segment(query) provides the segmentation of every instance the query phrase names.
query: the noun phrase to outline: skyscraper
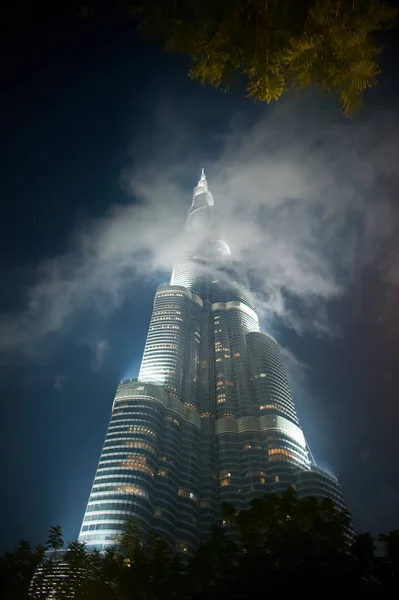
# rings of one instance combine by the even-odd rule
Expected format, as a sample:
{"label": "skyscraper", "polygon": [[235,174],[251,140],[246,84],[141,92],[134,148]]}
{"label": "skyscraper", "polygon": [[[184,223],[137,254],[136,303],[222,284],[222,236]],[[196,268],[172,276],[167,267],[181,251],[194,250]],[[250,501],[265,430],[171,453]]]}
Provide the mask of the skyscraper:
{"label": "skyscraper", "polygon": [[233,257],[223,232],[224,217],[215,205],[203,171],[195,190],[185,226],[186,246],[181,258],[174,266],[170,283],[158,287],[138,379],[123,380],[116,392],[109,426],[80,532],[79,540],[102,550],[115,543],[128,516],[134,516],[145,532],[154,529],[165,537],[173,547],[182,552],[194,551],[212,523],[220,521],[221,502],[230,502],[239,509],[245,509],[252,498],[295,485],[299,496],[310,495],[332,498],[340,509],[345,507],[340,488],[335,478],[315,466],[299,423],[278,343],[269,335],[261,331],[244,264]]}

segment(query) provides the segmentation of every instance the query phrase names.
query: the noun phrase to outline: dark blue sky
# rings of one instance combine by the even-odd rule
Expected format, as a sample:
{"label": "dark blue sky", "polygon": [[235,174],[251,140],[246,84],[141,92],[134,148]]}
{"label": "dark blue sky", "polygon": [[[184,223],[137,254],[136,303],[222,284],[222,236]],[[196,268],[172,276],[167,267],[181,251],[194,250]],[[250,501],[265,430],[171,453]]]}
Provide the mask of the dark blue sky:
{"label": "dark blue sky", "polygon": [[[17,33],[5,41],[2,58],[1,131],[0,309],[5,316],[18,315],[26,307],[28,290],[38,278],[37,265],[69,251],[72,235],[82,224],[108,214],[111,206],[135,202],[121,184],[121,172],[141,155],[162,154],[166,165],[185,160],[185,154],[195,153],[196,139],[188,136],[180,158],[164,139],[162,147],[154,133],[164,106],[201,137],[202,155],[210,165],[220,137],[225,134],[234,115],[244,113],[253,121],[269,109],[250,103],[239,88],[226,95],[201,87],[187,78],[185,59],[163,55],[160,49],[138,39],[131,23],[78,22],[66,19],[54,24],[50,30],[44,26]],[[100,452],[118,379],[139,365],[157,281],[148,278],[142,285],[135,280],[119,306],[100,315],[84,309],[32,351],[2,352],[0,363],[0,450],[2,458],[0,549],[10,548],[21,536],[36,542],[44,542],[48,526],[61,523],[68,541],[77,535]],[[329,304],[330,316],[343,333],[336,340],[297,332],[277,324],[274,332],[280,342],[310,367],[298,377],[298,408],[305,434],[318,462],[339,475],[356,527],[376,532],[399,526],[398,417],[398,289],[394,282],[387,283],[371,266],[361,270],[340,297]],[[393,129],[398,127],[398,93],[392,61],[393,47],[388,50],[381,87],[367,98],[368,107],[359,120],[366,126],[379,110],[387,111]],[[381,195],[398,196],[395,180],[380,180]],[[330,113],[333,120],[342,120],[334,103],[324,100],[319,114]],[[187,172],[187,208],[198,171]],[[312,125],[309,113],[301,124],[305,130]],[[107,351],[101,354],[101,340]]]}

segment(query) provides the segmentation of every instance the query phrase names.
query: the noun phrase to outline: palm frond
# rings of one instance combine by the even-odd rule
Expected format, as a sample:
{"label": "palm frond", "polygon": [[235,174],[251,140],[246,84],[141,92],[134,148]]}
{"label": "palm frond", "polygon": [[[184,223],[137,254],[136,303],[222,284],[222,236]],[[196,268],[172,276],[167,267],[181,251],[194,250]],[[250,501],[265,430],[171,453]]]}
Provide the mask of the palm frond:
{"label": "palm frond", "polygon": [[282,73],[274,75],[267,73],[260,75],[253,75],[250,79],[247,87],[248,95],[259,101],[269,103],[274,100],[278,100],[285,90],[285,79]]}
{"label": "palm frond", "polygon": [[376,85],[377,85],[377,81],[376,77],[380,72],[379,66],[373,61],[364,59],[353,63],[350,65],[350,69],[348,74],[348,78],[353,86],[357,89],[363,91]]}
{"label": "palm frond", "polygon": [[209,84],[218,87],[223,83],[227,67],[229,56],[224,53],[214,53],[212,54],[207,54],[197,61],[189,70],[189,77],[200,82],[202,85]]}
{"label": "palm frond", "polygon": [[283,53],[283,60],[291,70],[298,70],[304,68],[310,68],[314,63],[317,60],[322,43],[322,37],[314,35],[310,36],[306,34],[293,39]]}
{"label": "palm frond", "polygon": [[348,117],[352,117],[363,105],[362,95],[362,91],[353,87],[349,86],[341,91],[339,99],[342,110],[344,115]]}

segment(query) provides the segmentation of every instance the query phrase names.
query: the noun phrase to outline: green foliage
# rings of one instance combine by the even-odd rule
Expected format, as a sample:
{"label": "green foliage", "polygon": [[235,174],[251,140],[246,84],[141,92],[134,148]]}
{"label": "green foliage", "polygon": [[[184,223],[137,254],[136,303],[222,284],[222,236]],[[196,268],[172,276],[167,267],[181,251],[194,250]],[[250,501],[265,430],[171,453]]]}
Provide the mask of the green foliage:
{"label": "green foliage", "polygon": [[[344,115],[351,116],[361,107],[364,92],[376,85],[380,69],[378,58],[382,48],[381,33],[395,24],[398,11],[385,0],[200,0],[77,0],[67,0],[61,12],[85,18],[96,16],[122,13],[136,19],[139,30],[151,40],[161,42],[166,51],[184,54],[190,58],[189,76],[204,85],[209,84],[226,91],[237,77],[245,78],[248,96],[257,101],[269,103],[294,90],[301,92],[312,86],[337,97]],[[11,28],[21,23],[30,24],[34,17],[50,23],[59,12],[58,4],[50,5],[41,1],[18,0],[7,4],[0,12],[0,27]]]}
{"label": "green foliage", "polygon": [[[239,512],[229,504],[223,505],[223,527],[215,526],[194,555],[182,559],[170,549],[167,543],[153,532],[143,539],[136,522],[130,518],[117,544],[103,553],[89,550],[80,542],[72,542],[65,551],[60,552],[59,543],[62,538],[60,527],[50,529],[50,548],[57,550],[44,559],[44,548],[32,549],[29,543],[21,541],[15,551],[0,556],[0,600],[43,600],[51,595],[54,600],[189,600],[231,600],[256,599],[278,590],[280,594],[308,592],[310,583],[317,579],[317,587],[335,594],[349,588],[352,594],[387,594],[399,580],[399,532],[395,530],[379,537],[381,552],[376,555],[375,542],[369,534],[351,536],[349,515],[338,511],[330,500],[298,499],[291,487],[281,495],[270,494],[252,501],[249,510]],[[32,577],[38,564],[33,584]]]}
{"label": "green foliage", "polygon": [[382,0],[265,0],[146,0],[131,1],[127,0],[128,11],[139,19],[140,27],[150,38],[163,41],[166,51],[179,52],[190,56],[192,64],[188,75],[203,84],[209,84],[227,89],[235,73],[246,77],[248,95],[257,101],[268,102],[279,99],[289,89],[302,91],[313,84],[327,93],[337,94],[344,115],[351,116],[361,105],[364,91],[376,85],[380,69],[376,59],[381,49],[374,36],[393,24],[397,11]]}

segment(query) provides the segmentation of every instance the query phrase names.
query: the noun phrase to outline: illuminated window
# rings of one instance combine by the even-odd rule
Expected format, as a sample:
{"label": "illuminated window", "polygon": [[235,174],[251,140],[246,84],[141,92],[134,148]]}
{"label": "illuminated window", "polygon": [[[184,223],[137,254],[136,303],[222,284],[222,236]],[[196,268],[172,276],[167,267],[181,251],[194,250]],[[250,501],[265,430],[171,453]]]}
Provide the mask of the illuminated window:
{"label": "illuminated window", "polygon": [[147,493],[141,488],[136,486],[122,485],[123,486],[118,486],[115,488],[118,492],[130,494],[145,497],[147,497]]}
{"label": "illuminated window", "polygon": [[166,462],[170,464],[174,464],[174,463],[173,459],[169,458],[166,456],[161,456],[160,459],[161,461]]}
{"label": "illuminated window", "polygon": [[180,424],[178,420],[169,416],[167,416],[166,415],[165,420],[175,423],[174,424],[179,426]]}
{"label": "illuminated window", "polygon": [[152,453],[154,453],[155,452],[153,446],[148,443],[138,440],[134,440],[136,441],[129,441],[124,445],[131,448],[141,449],[146,450]]}
{"label": "illuminated window", "polygon": [[280,480],[279,475],[275,475],[274,477],[274,481],[277,482],[281,481]]}
{"label": "illuminated window", "polygon": [[284,448],[273,448],[273,447],[268,450],[269,459],[274,460],[283,460],[287,457],[288,458],[296,458],[296,454],[292,451],[288,449]]}
{"label": "illuminated window", "polygon": [[220,480],[220,486],[222,486],[222,487],[230,485],[230,479],[222,479],[224,480]]}
{"label": "illuminated window", "polygon": [[235,354],[234,352],[234,356],[235,358],[240,357],[240,352],[236,352]]}
{"label": "illuminated window", "polygon": [[219,472],[219,478],[221,479],[227,477],[231,477],[232,475],[232,473],[228,470],[223,470]]}
{"label": "illuminated window", "polygon": [[208,412],[204,412],[200,414],[201,418],[214,418],[214,415],[212,413]]}
{"label": "illuminated window", "polygon": [[183,488],[179,488],[178,493],[178,495],[189,499],[195,501],[193,502],[197,502],[197,496],[193,493],[188,490]]}
{"label": "illuminated window", "polygon": [[158,471],[158,475],[161,476],[166,476],[167,474],[166,470],[161,469],[159,470]]}
{"label": "illuminated window", "polygon": [[135,461],[124,461],[126,462],[122,462],[120,466],[123,468],[139,471],[143,472],[152,476],[153,477],[154,476],[154,472],[147,466]]}
{"label": "illuminated window", "polygon": [[140,455],[128,455],[127,458],[130,461],[138,462],[142,464],[144,464],[147,462],[147,458]]}
{"label": "illuminated window", "polygon": [[155,432],[145,427],[141,426],[129,426],[129,432],[134,433],[142,434],[146,434],[150,435],[154,437],[156,436]]}
{"label": "illuminated window", "polygon": [[155,509],[155,516],[160,517],[162,516],[162,511],[159,509]]}

